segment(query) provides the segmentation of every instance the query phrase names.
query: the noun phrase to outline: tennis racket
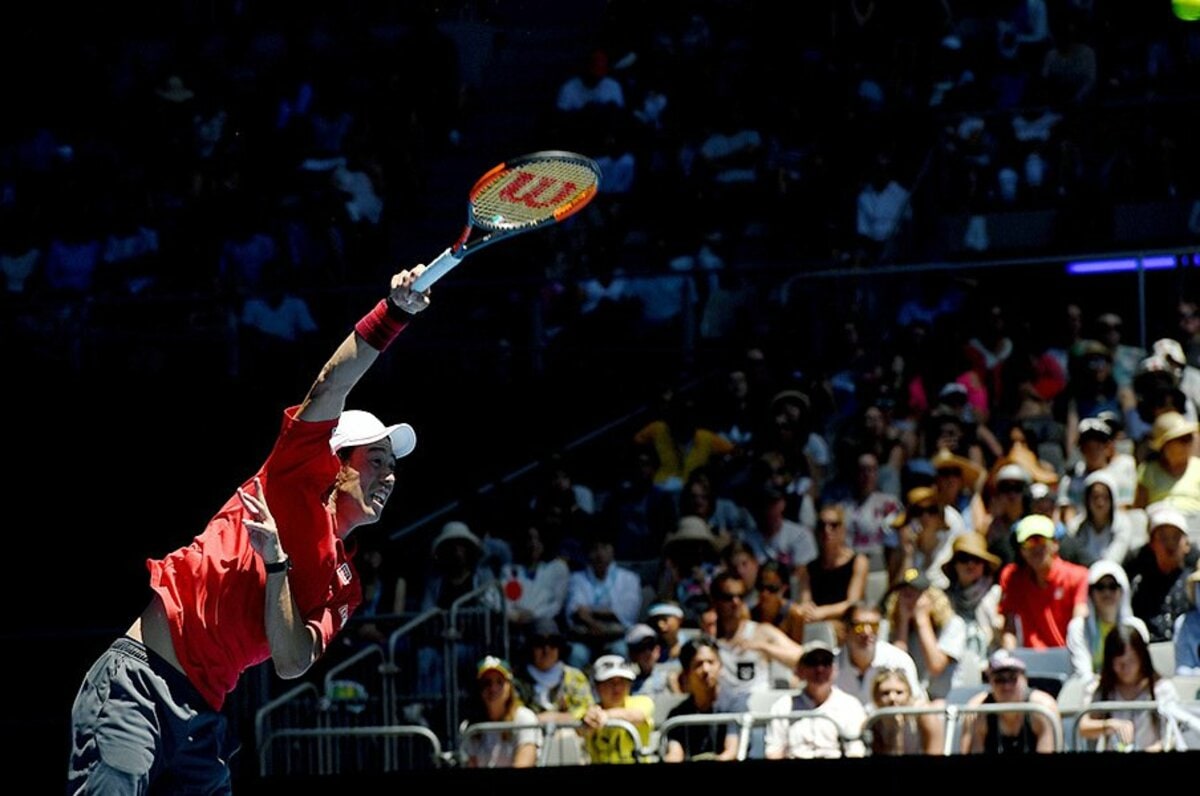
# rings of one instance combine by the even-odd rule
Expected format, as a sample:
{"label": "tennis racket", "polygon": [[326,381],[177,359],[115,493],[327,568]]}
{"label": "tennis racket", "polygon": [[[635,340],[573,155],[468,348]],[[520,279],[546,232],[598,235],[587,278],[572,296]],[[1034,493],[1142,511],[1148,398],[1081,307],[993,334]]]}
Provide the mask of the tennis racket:
{"label": "tennis racket", "polygon": [[[424,292],[469,255],[504,239],[564,220],[584,207],[597,193],[601,176],[598,164],[586,156],[564,151],[539,151],[499,164],[481,176],[469,192],[467,222],[458,239],[427,266],[412,286],[415,291]],[[472,238],[475,231],[484,233]]]}

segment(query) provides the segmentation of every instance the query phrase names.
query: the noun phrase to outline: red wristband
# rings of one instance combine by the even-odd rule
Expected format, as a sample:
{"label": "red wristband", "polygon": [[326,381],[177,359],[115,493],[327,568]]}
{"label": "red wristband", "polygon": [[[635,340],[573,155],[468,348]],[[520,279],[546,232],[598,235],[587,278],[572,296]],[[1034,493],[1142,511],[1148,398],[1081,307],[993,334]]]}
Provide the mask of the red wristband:
{"label": "red wristband", "polygon": [[389,311],[391,302],[387,299],[383,299],[355,325],[356,332],[373,348],[380,352],[384,351],[407,325],[407,321],[397,317]]}

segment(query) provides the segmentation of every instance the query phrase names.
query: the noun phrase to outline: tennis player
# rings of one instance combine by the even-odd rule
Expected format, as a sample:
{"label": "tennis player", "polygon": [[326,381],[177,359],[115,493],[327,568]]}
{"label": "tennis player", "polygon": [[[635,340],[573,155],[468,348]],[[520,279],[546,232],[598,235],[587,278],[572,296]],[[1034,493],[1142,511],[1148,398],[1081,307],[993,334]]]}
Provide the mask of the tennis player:
{"label": "tennis player", "polygon": [[364,316],[327,361],[301,404],[284,410],[280,432],[264,465],[234,493],[191,543],[147,564],[153,596],[144,612],[95,662],[84,678],[72,710],[72,750],[68,773],[68,792],[139,794],[148,792],[229,793],[231,782],[228,760],[236,745],[221,709],[243,670],[270,658],[279,677],[298,678],[320,657],[362,601],[361,583],[343,542],[356,527],[377,522],[395,486],[395,460],[412,453],[417,439],[409,424],[385,425],[369,412],[343,409],[348,393],[405,326],[410,316],[428,307],[428,293],[415,291],[411,284],[425,269],[420,265],[392,276],[389,295]]}

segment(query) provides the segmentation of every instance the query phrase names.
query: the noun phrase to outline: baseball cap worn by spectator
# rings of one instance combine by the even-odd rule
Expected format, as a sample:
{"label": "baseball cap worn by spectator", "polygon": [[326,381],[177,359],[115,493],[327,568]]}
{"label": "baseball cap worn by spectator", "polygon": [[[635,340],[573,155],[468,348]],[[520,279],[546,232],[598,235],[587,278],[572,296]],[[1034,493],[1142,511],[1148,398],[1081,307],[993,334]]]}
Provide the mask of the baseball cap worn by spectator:
{"label": "baseball cap worn by spectator", "polygon": [[658,643],[658,635],[655,630],[648,625],[643,623],[639,623],[632,626],[627,632],[625,636],[626,643],[630,649],[649,647]]}
{"label": "baseball cap worn by spectator", "polygon": [[818,639],[814,639],[807,642],[803,645],[801,655],[799,661],[800,665],[812,665],[822,658],[826,658],[828,663],[832,663],[835,655],[834,649],[828,642]]}
{"label": "baseball cap worn by spectator", "polygon": [[632,669],[622,656],[610,654],[601,656],[593,663],[593,678],[596,683],[604,682],[615,677],[621,677],[631,681],[635,680],[636,676]]}
{"label": "baseball cap worn by spectator", "polygon": [[1080,442],[1090,439],[1096,439],[1105,442],[1112,440],[1114,435],[1112,429],[1106,421],[1097,417],[1090,417],[1082,420],[1079,425],[1078,430],[1078,437]]}
{"label": "baseball cap worn by spectator", "polygon": [[989,659],[989,670],[992,674],[1002,671],[1017,671],[1022,673],[1026,671],[1026,666],[1025,662],[1008,650],[1001,648],[992,653]]}
{"label": "baseball cap worn by spectator", "polygon": [[905,570],[895,584],[888,589],[889,593],[898,591],[906,586],[922,592],[926,590],[930,587],[930,582],[924,573],[920,570],[914,567],[910,567]]}
{"label": "baseball cap worn by spectator", "polygon": [[1158,415],[1155,419],[1150,432],[1150,447],[1155,451],[1160,451],[1165,444],[1173,440],[1195,434],[1197,430],[1197,424],[1188,420],[1180,413],[1172,411]]}
{"label": "baseball cap worn by spectator", "polygon": [[1051,540],[1055,539],[1055,524],[1051,518],[1041,514],[1031,514],[1020,520],[1015,527],[1016,540],[1018,544],[1023,544],[1030,539],[1036,536],[1044,537]]}
{"label": "baseball cap worn by spectator", "polygon": [[512,681],[513,675],[511,668],[507,661],[499,657],[492,655],[488,655],[481,659],[477,666],[477,679],[481,678],[488,672],[494,671],[500,673],[507,681]]}
{"label": "baseball cap worn by spectator", "polygon": [[1160,527],[1174,527],[1186,534],[1188,529],[1188,523],[1183,513],[1169,504],[1161,502],[1147,506],[1148,528],[1151,532]]}
{"label": "baseball cap worn by spectator", "polygon": [[416,438],[413,428],[405,422],[386,426],[371,413],[360,410],[344,410],[330,438],[330,449],[335,453],[344,448],[365,445],[390,437],[394,456],[398,459],[407,456],[415,450]]}

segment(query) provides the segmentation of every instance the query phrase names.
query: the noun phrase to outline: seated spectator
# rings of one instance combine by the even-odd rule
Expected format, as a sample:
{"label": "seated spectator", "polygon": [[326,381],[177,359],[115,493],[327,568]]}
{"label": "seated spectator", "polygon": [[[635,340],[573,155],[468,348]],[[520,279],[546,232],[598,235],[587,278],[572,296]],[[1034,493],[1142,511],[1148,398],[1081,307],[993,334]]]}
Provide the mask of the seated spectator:
{"label": "seated spectator", "polygon": [[989,481],[989,486],[985,491],[990,506],[986,520],[974,527],[982,529],[987,545],[988,551],[1000,559],[1004,566],[1017,560],[1017,553],[1013,538],[1013,527],[1026,513],[1026,497],[1033,478],[1022,465],[1011,463],[1000,467]]}
{"label": "seated spectator", "polygon": [[[483,544],[466,524],[457,520],[445,524],[431,545],[434,569],[427,578],[421,605],[422,612],[436,607],[447,611],[457,599],[478,589],[495,580],[494,574],[481,563]],[[488,604],[498,603],[498,595],[490,593],[485,598]]]}
{"label": "seated spectator", "polygon": [[486,722],[507,722],[529,727],[515,732],[508,730],[492,730],[468,736],[462,751],[468,768],[529,768],[535,765],[541,737],[536,714],[524,704],[514,688],[512,671],[507,661],[494,656],[485,656],[477,666],[477,690],[467,709],[465,725]]}
{"label": "seated spectator", "polygon": [[751,694],[769,690],[775,685],[772,674],[772,662],[780,662],[790,673],[799,657],[801,646],[772,625],[751,620],[742,603],[745,586],[735,573],[721,571],[714,576],[710,589],[712,604],[716,612],[716,624],[714,636],[717,640],[722,664],[722,693],[743,711]]}
{"label": "seated spectator", "polygon": [[714,485],[707,466],[695,470],[690,474],[678,497],[678,516],[697,516],[705,520],[717,536],[738,539],[754,529],[754,521],[748,510],[730,498],[716,494]]}
{"label": "seated spectator", "polygon": [[562,614],[566,602],[570,572],[568,564],[558,553],[557,539],[544,533],[532,515],[522,531],[518,532],[514,547],[514,562],[502,567],[500,576],[507,600],[507,617],[511,628],[522,640],[539,620],[554,619]]}
{"label": "seated spectator", "polygon": [[663,545],[663,566],[657,593],[686,605],[691,598],[707,593],[711,577],[719,569],[720,553],[720,542],[706,522],[697,516],[683,516],[679,520],[675,531],[666,538]]}
{"label": "seated spectator", "polygon": [[1174,674],[1180,676],[1200,676],[1200,564],[1198,568],[1189,575],[1188,582],[1191,592],[1192,609],[1177,617],[1174,629],[1174,646],[1176,669]]}
{"label": "seated spectator", "polygon": [[[963,526],[967,529],[972,529],[973,514],[971,510],[971,504],[982,484],[984,469],[967,458],[957,455],[947,448],[941,448],[930,459],[936,473],[934,485],[937,493],[937,502],[947,513],[956,512]],[[953,516],[947,516],[948,527],[954,527]]]}
{"label": "seated spectator", "polygon": [[900,582],[893,587],[884,604],[884,610],[889,622],[891,643],[912,657],[922,684],[931,700],[944,699],[952,687],[960,681],[958,666],[965,654],[967,633],[965,621],[955,613],[945,593],[930,584],[925,576],[914,568],[904,573]]}
{"label": "seated spectator", "polygon": [[1086,481],[1093,473],[1104,472],[1112,479],[1114,504],[1121,507],[1132,505],[1136,492],[1136,474],[1131,478],[1124,478],[1116,454],[1115,434],[1109,423],[1100,418],[1092,417],[1081,420],[1078,430],[1079,459],[1069,467],[1060,484],[1058,500],[1061,520],[1069,524],[1073,517],[1084,512],[1086,508]]}
{"label": "seated spectator", "polygon": [[1200,546],[1200,457],[1193,455],[1197,423],[1185,419],[1179,412],[1164,412],[1156,417],[1151,429],[1149,441],[1152,456],[1139,466],[1137,493],[1134,506],[1143,507],[1167,501],[1184,516],[1188,523],[1184,529],[1193,542]]}
{"label": "seated spectator", "polygon": [[[887,756],[924,754],[941,755],[944,733],[943,718],[936,714],[918,714],[889,716],[877,719],[871,726],[871,754]],[[872,699],[878,708],[898,707],[909,707],[914,705],[913,695],[903,671],[883,669],[874,677],[871,687]]]}
{"label": "seated spectator", "polygon": [[779,561],[782,565],[790,569],[807,564],[817,558],[818,550],[814,535],[810,529],[786,517],[787,495],[776,487],[767,485],[757,489],[750,507],[756,523],[756,529],[745,536],[744,541],[754,549],[761,563],[771,559]]}
{"label": "seated spectator", "polygon": [[1071,618],[1087,616],[1087,568],[1061,560],[1053,520],[1043,515],[1031,514],[1022,519],[1015,528],[1015,536],[1019,549],[1020,560],[1005,566],[999,575],[1002,594],[1000,609],[1005,618],[1002,646],[1010,650],[1020,646],[1039,648],[1066,646],[1067,627]]}
{"label": "seated spectator", "polygon": [[979,661],[984,662],[998,644],[1004,624],[999,608],[1002,591],[997,579],[1000,566],[1000,559],[989,552],[981,534],[970,532],[956,537],[952,546],[952,559],[942,567],[951,584],[946,592],[955,611],[964,621],[966,628],[966,647]]}
{"label": "seated spectator", "polygon": [[763,567],[774,564],[782,573],[785,581],[791,577],[777,562],[769,560],[761,565],[754,549],[748,544],[739,540],[733,540],[721,551],[721,559],[723,568],[737,573],[748,589],[743,603],[753,614],[759,604],[759,592],[760,574]]}
{"label": "seated spectator", "polygon": [[[582,719],[585,745],[592,764],[637,763],[639,749],[649,743],[654,717],[654,702],[650,697],[631,695],[630,691],[635,675],[626,660],[618,655],[603,655],[596,659],[592,667],[594,688],[598,696],[598,702],[589,707]],[[609,719],[624,720],[634,725],[638,732],[638,739],[633,739],[625,729],[608,726]]]}
{"label": "seated spectator", "polygon": [[528,695],[526,701],[542,724],[558,724],[580,721],[594,700],[591,684],[584,672],[561,661],[565,648],[565,639],[556,622],[550,618],[535,622],[528,644],[530,659],[520,679],[521,690]]}
{"label": "seated spectator", "polygon": [[582,670],[598,653],[616,650],[623,658],[626,653],[624,637],[629,627],[636,623],[642,607],[642,582],[636,573],[615,563],[613,542],[603,530],[594,529],[587,543],[588,566],[570,575],[565,611],[568,623],[570,646],[569,663]]}
{"label": "seated spectator", "polygon": [[[962,754],[977,753],[995,754],[1050,753],[1056,752],[1054,726],[1046,716],[1037,712],[1015,712],[1009,713],[966,714],[962,735]],[[1059,714],[1057,703],[1049,693],[1029,687],[1024,662],[1006,649],[998,649],[989,660],[989,690],[972,697],[966,706],[1019,703],[1030,703],[1044,707],[1057,718]]]}
{"label": "seated spectator", "polygon": [[837,687],[837,671],[835,655],[831,646],[822,641],[811,641],[805,644],[795,673],[804,684],[801,694],[782,696],[770,709],[771,714],[784,716],[796,711],[815,711],[833,718],[832,722],[817,718],[783,719],[771,722],[767,729],[765,755],[767,759],[794,759],[863,757],[866,751],[860,736],[867,714],[861,701]]}
{"label": "seated spectator", "polygon": [[690,397],[670,393],[666,396],[662,417],[651,421],[634,433],[633,440],[634,445],[651,447],[655,452],[660,465],[653,482],[665,491],[678,493],[696,468],[718,465],[722,458],[734,453],[737,448],[734,444],[699,422],[695,400]]}
{"label": "seated spectator", "polygon": [[907,494],[905,511],[891,521],[893,532],[887,539],[886,558],[889,583],[896,583],[904,572],[914,568],[920,571],[934,584],[941,588],[948,585],[942,566],[950,560],[953,539],[963,531],[956,532],[948,526],[944,509],[939,505],[935,489],[925,486],[912,488]]}
{"label": "seated spectator", "polygon": [[1101,748],[1112,748],[1118,751],[1160,752],[1174,749],[1167,740],[1171,735],[1178,741],[1179,733],[1166,733],[1166,723],[1174,720],[1161,707],[1179,701],[1179,695],[1169,675],[1164,677],[1154,669],[1143,627],[1122,623],[1106,636],[1103,649],[1103,662],[1086,703],[1096,702],[1157,701],[1161,708],[1155,711],[1121,711],[1088,713],[1080,716],[1078,730],[1080,737],[1101,740]]}
{"label": "seated spectator", "polygon": [[911,655],[879,637],[882,614],[877,607],[857,602],[847,610],[842,619],[844,629],[842,646],[838,654],[836,682],[841,689],[857,697],[869,711],[875,707],[870,686],[878,672],[885,669],[903,671],[917,704],[924,704],[928,701]]}
{"label": "seated spectator", "polygon": [[1100,559],[1122,564],[1130,554],[1133,535],[1133,526],[1129,514],[1116,503],[1117,488],[1115,481],[1107,470],[1097,470],[1084,478],[1084,511],[1069,520],[1067,536],[1061,540],[1061,554],[1064,559],[1087,567]]}
{"label": "seated spectator", "polygon": [[816,537],[819,553],[815,559],[794,569],[799,591],[798,605],[805,622],[817,622],[835,619],[841,616],[850,605],[864,598],[869,565],[867,556],[858,552],[847,543],[847,530],[844,513],[840,505],[826,505],[819,511]]}
{"label": "seated spectator", "polygon": [[630,662],[636,673],[632,688],[632,694],[654,697],[661,694],[680,692],[679,679],[680,665],[678,660],[670,660],[663,663],[659,662],[662,647],[657,632],[647,624],[639,623],[632,626],[626,634],[625,639],[630,656]]}
{"label": "seated spectator", "polygon": [[767,623],[779,628],[782,632],[794,641],[802,644],[804,640],[804,615],[799,605],[787,598],[789,587],[787,571],[776,561],[769,561],[758,568],[756,588],[759,598],[755,605],[750,609],[750,616],[753,621]]}
{"label": "seated spectator", "polygon": [[1144,622],[1132,614],[1129,579],[1120,565],[1107,560],[1099,560],[1088,567],[1089,609],[1087,616],[1072,618],[1067,630],[1068,648],[1071,654],[1071,676],[1090,681],[1100,672],[1103,664],[1105,639],[1116,628],[1124,624],[1135,625],[1148,636]]}
{"label": "seated spectator", "polygon": [[[686,716],[734,712],[720,697],[721,661],[716,640],[710,636],[702,635],[689,640],[681,649],[679,659],[682,669],[680,677],[686,699],[669,712],[668,717]],[[738,725],[730,723],[678,725],[668,730],[668,742],[664,762],[682,762],[686,760],[736,760],[738,748]]]}
{"label": "seated spectator", "polygon": [[1145,622],[1149,630],[1151,642],[1171,640],[1176,620],[1189,610],[1187,582],[1189,574],[1200,560],[1200,550],[1193,549],[1185,530],[1186,521],[1184,515],[1169,505],[1161,503],[1147,507],[1149,541],[1124,565],[1130,581],[1133,614]]}
{"label": "seated spectator", "polygon": [[875,455],[869,452],[860,454],[855,461],[854,491],[839,502],[844,519],[850,545],[854,551],[865,554],[875,553],[882,555],[888,520],[901,510],[902,506],[897,497],[878,488],[880,465]]}
{"label": "seated spectator", "polygon": [[677,602],[669,600],[663,600],[650,605],[646,612],[647,622],[657,630],[661,643],[660,663],[678,659],[682,645],[694,631],[682,632],[682,628],[685,616],[683,608]]}

